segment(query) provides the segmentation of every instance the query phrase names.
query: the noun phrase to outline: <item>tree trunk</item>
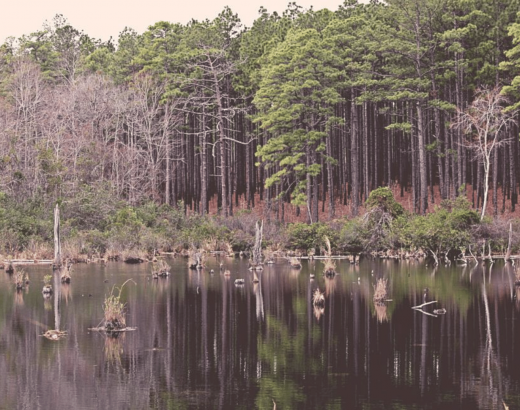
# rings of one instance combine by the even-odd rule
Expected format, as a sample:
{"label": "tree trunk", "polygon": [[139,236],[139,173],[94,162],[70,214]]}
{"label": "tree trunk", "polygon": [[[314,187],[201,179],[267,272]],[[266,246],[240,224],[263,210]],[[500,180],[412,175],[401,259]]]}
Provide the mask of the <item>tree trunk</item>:
{"label": "tree trunk", "polygon": [[54,260],[53,269],[60,269],[62,265],[61,254],[60,228],[60,213],[59,206],[60,205],[56,204],[54,212]]}
{"label": "tree trunk", "polygon": [[359,158],[358,137],[359,139],[358,116],[355,101],[356,95],[354,90],[352,90],[351,115],[351,173],[352,189],[351,193],[352,209],[352,215],[356,217],[358,213],[359,201]]}
{"label": "tree trunk", "polygon": [[419,169],[420,191],[420,213],[424,215],[426,213],[428,201],[428,194],[427,177],[425,147],[424,141],[425,141],[424,131],[423,124],[423,118],[422,103],[418,101],[416,106],[417,114],[417,125],[418,133],[417,131],[418,151]]}

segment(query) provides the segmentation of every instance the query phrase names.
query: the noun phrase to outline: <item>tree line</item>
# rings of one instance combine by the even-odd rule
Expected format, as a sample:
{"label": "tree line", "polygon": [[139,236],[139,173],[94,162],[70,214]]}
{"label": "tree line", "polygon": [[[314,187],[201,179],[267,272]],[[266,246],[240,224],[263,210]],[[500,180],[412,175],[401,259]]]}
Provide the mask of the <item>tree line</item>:
{"label": "tree line", "polygon": [[317,222],[322,214],[333,220],[338,204],[349,206],[353,217],[375,188],[387,186],[410,192],[414,212],[424,214],[431,208],[435,198],[453,199],[471,185],[472,205],[484,214],[489,193],[494,216],[508,208],[514,212],[518,199],[519,160],[520,44],[519,0],[393,0],[364,4],[348,0],[335,10],[305,10],[292,2],[281,15],[262,9],[251,27],[243,27],[238,16],[226,7],[215,19],[178,24],[160,21],[141,34],[127,27],[116,41],[99,41],[72,27],[62,15],[36,32],[17,38],[9,38],[0,48],[0,181],[2,194],[19,203],[36,198],[49,203],[108,188],[116,197],[133,206],[150,201],[185,208],[204,216],[213,203],[223,217],[232,215],[238,207],[256,208],[260,200],[264,210],[282,222],[289,203],[310,222]]}

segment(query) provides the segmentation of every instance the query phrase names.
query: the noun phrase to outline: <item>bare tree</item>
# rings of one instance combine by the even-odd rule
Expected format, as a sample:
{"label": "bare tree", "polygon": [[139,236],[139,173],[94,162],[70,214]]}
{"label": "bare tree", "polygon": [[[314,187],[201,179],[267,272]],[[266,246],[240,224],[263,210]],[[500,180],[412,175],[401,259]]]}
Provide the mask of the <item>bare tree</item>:
{"label": "bare tree", "polygon": [[481,220],[484,219],[489,191],[489,179],[491,164],[491,159],[497,148],[510,142],[510,140],[504,137],[503,130],[507,124],[514,121],[514,113],[504,111],[507,102],[507,98],[501,94],[501,90],[497,87],[490,89],[485,88],[477,90],[475,99],[465,111],[458,110],[457,120],[452,125],[453,128],[462,129],[466,137],[465,142],[467,147],[474,151],[476,158],[482,163],[484,171],[483,180],[483,201],[481,215]]}

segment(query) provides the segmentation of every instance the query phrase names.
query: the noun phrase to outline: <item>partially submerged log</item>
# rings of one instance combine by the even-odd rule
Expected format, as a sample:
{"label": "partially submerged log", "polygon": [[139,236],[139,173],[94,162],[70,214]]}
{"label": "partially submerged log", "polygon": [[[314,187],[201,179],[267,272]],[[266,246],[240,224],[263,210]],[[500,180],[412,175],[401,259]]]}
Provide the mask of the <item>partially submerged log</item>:
{"label": "partially submerged log", "polygon": [[89,331],[92,331],[105,332],[109,334],[115,334],[125,332],[133,331],[137,330],[137,327],[133,327],[115,328],[107,329],[106,325],[101,327],[92,328],[88,328]]}

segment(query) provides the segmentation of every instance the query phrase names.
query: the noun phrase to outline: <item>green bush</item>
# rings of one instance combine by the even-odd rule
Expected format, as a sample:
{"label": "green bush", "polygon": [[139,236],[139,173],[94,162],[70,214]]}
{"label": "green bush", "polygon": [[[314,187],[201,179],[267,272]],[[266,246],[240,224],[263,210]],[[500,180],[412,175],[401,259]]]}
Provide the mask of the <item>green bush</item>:
{"label": "green bush", "polygon": [[431,252],[436,258],[442,254],[446,255],[451,251],[466,247],[475,242],[472,231],[475,225],[479,223],[479,216],[475,211],[471,210],[469,203],[465,198],[461,197],[455,200],[447,201],[443,201],[440,207],[436,208],[435,211],[424,216],[414,216],[403,228],[401,234],[402,242],[409,246],[419,247]]}
{"label": "green bush", "polygon": [[340,232],[340,246],[342,250],[351,253],[358,253],[364,250],[369,240],[370,236],[369,230],[367,229],[366,224],[361,218],[355,218],[345,222]]}
{"label": "green bush", "polygon": [[304,224],[306,223],[293,223],[288,225],[287,230],[287,246],[291,249],[298,249],[303,251],[307,251],[313,249],[315,250],[324,247],[324,237],[327,236],[331,242],[331,246],[333,249],[337,249],[338,238],[339,234],[324,223]]}
{"label": "green bush", "polygon": [[391,218],[396,218],[400,216],[404,215],[405,211],[403,207],[396,201],[390,188],[386,187],[381,187],[374,190],[370,193],[369,197],[366,202],[366,208],[370,211],[379,208],[382,212],[390,214]]}

